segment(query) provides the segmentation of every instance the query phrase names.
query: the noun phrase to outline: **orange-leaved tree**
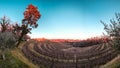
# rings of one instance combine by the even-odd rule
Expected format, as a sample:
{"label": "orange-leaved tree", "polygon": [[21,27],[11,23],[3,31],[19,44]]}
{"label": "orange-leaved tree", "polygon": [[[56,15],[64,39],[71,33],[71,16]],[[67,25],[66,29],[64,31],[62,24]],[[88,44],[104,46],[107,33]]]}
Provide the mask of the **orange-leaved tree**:
{"label": "orange-leaved tree", "polygon": [[13,26],[14,28],[14,29],[13,33],[18,34],[19,32],[20,35],[18,39],[18,41],[16,45],[18,46],[22,40],[24,36],[25,35],[32,32],[29,32],[33,29],[31,28],[37,28],[38,24],[37,23],[38,20],[40,19],[41,15],[38,10],[37,7],[36,7],[31,4],[29,5],[28,6],[28,7],[24,13],[24,19],[22,21],[22,25],[19,25],[17,24]]}

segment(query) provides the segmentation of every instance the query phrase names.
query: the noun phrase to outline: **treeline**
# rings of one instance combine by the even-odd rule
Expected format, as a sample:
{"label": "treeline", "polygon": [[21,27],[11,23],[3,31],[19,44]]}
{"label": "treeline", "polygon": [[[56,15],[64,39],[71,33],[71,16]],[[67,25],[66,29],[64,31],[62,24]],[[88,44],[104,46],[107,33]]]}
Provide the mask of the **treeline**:
{"label": "treeline", "polygon": [[75,47],[83,47],[95,45],[99,44],[106,43],[110,40],[108,37],[100,37],[102,38],[98,37],[93,37],[95,38],[91,38],[84,40],[79,41],[81,42],[69,42],[69,44],[74,46]]}

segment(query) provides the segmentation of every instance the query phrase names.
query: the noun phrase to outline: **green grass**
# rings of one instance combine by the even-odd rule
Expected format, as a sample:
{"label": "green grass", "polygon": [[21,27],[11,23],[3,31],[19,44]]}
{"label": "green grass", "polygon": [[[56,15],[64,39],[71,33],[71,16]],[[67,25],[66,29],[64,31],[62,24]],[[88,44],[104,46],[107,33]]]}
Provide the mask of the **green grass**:
{"label": "green grass", "polygon": [[109,62],[104,65],[103,65],[99,68],[120,68],[120,53],[119,55]]}
{"label": "green grass", "polygon": [[27,64],[26,66],[26,64],[22,62],[18,59],[12,56],[12,53],[10,51],[6,51],[8,52],[5,52],[6,60],[2,60],[2,58],[0,58],[0,68],[29,68]]}
{"label": "green grass", "polygon": [[120,62],[119,62],[115,64],[114,63],[113,68],[120,68]]}
{"label": "green grass", "polygon": [[38,68],[40,67],[34,64],[24,56],[21,50],[22,49],[16,48],[12,50],[11,51],[12,55],[18,59],[23,62],[29,66],[29,68]]}
{"label": "green grass", "polygon": [[22,51],[22,48],[26,42],[21,42],[21,43],[18,48],[15,48],[11,50],[12,56],[13,56],[18,59],[24,63],[30,67],[28,68],[43,68],[38,66],[39,65],[34,64],[26,57],[24,55]]}

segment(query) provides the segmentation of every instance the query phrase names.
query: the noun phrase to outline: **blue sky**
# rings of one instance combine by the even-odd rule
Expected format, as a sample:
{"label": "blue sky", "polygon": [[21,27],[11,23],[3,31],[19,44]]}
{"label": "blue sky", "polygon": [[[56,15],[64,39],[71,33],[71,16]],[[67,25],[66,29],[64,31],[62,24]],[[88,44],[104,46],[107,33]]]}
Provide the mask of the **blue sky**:
{"label": "blue sky", "polygon": [[74,39],[82,39],[91,37],[98,36],[102,35],[102,32],[104,32],[103,28],[104,28],[102,24],[101,25],[100,20],[102,20],[107,23],[109,23],[109,21],[111,18],[115,18],[115,12],[120,12],[120,0],[0,0],[0,17],[6,16],[12,20],[12,22],[16,22],[21,23],[21,21],[23,18],[23,13],[28,5],[31,4],[37,6],[42,16],[38,22],[39,25],[37,29],[33,29],[31,34],[29,35],[33,38],[43,37],[46,38],[57,38]]}

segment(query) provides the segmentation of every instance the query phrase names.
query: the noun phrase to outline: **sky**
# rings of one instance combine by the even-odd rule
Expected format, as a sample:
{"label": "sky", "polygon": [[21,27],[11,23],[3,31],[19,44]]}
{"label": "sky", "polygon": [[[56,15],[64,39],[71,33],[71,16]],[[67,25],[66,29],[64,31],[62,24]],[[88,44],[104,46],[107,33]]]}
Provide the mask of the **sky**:
{"label": "sky", "polygon": [[0,0],[0,18],[4,16],[6,16],[10,19],[12,23],[18,22],[20,24],[22,19],[24,18],[23,13],[26,9],[29,4],[33,4],[33,5],[38,7],[38,9],[42,15],[38,22],[37,22],[39,26],[38,27],[38,28],[31,30],[32,34],[28,34],[33,38],[41,38],[58,39],[83,39],[92,37],[99,36],[103,35],[104,30],[104,26],[100,23],[100,20],[104,21],[106,23],[110,23],[109,20],[113,18],[115,18],[115,13],[116,13],[120,12],[120,0]]}

